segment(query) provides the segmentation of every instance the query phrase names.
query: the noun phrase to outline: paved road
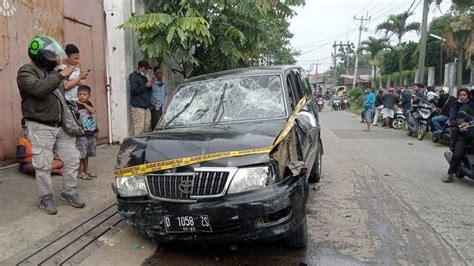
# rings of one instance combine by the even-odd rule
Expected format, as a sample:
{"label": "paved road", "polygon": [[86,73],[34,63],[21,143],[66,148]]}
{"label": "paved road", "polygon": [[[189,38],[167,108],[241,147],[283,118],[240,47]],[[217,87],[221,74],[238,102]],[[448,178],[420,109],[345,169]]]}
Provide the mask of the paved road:
{"label": "paved road", "polygon": [[[63,257],[72,256],[70,262],[85,265],[155,265],[347,265],[369,265],[373,264],[402,265],[410,264],[423,265],[429,264],[444,265],[474,265],[474,182],[463,180],[444,185],[440,180],[448,167],[442,155],[446,147],[408,137],[403,132],[380,128],[376,128],[371,132],[362,132],[363,125],[359,123],[357,117],[348,113],[326,111],[320,114],[323,130],[323,140],[326,153],[323,160],[323,178],[320,184],[312,187],[307,208],[310,234],[310,246],[305,250],[288,250],[276,244],[198,247],[182,246],[158,246],[149,240],[141,238],[126,224],[118,221],[109,210],[86,220],[85,224],[94,229],[85,235],[89,247],[76,251],[61,251]],[[58,240],[79,236],[84,229],[80,227],[70,231],[69,236]],[[103,221],[108,221],[105,225],[95,226],[92,221]],[[89,241],[91,232],[98,239],[97,241]]]}

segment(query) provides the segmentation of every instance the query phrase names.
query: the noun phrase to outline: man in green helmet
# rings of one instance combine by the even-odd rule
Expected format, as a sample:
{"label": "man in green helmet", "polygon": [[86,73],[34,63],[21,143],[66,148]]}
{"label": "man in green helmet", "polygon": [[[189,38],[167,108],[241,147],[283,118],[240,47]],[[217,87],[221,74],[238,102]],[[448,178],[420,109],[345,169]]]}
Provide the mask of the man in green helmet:
{"label": "man in green helmet", "polygon": [[17,72],[17,82],[22,101],[21,105],[22,113],[28,128],[28,137],[32,144],[32,162],[35,169],[35,174],[39,198],[39,207],[43,213],[53,215],[57,213],[53,200],[53,193],[51,177],[51,163],[56,152],[64,163],[63,190],[59,198],[78,208],[82,208],[86,205],[79,196],[77,189],[77,178],[79,163],[79,153],[75,145],[75,137],[68,134],[63,130],[64,109],[61,91],[63,82],[73,71],[74,67],[67,67],[59,72],[55,71],[56,67],[65,56],[65,52],[56,40],[48,36],[37,36],[30,40],[28,48],[28,54],[32,62],[24,65]]}

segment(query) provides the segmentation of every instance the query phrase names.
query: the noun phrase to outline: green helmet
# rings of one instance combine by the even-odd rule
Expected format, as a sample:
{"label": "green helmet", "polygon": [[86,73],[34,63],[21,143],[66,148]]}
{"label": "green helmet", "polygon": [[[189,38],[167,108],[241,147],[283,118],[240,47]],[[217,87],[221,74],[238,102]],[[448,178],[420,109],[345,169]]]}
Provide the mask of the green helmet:
{"label": "green helmet", "polygon": [[48,36],[43,35],[39,36],[36,36],[31,39],[28,46],[28,54],[31,60],[37,65],[51,71],[57,66],[58,59],[62,59],[66,58],[66,54],[60,44],[54,39]]}

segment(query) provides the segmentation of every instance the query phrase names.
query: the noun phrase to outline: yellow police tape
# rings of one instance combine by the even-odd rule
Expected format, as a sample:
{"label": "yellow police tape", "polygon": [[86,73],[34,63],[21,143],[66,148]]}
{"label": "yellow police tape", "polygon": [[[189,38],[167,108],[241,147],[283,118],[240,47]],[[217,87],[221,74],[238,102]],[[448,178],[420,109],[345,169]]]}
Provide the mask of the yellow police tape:
{"label": "yellow police tape", "polygon": [[294,126],[294,122],[298,114],[306,103],[306,97],[303,97],[297,105],[292,115],[288,120],[283,129],[279,134],[273,145],[260,148],[232,151],[220,152],[203,155],[192,156],[174,159],[153,162],[114,170],[113,172],[116,177],[121,177],[145,174],[146,173],[170,169],[208,161],[231,157],[235,157],[248,155],[270,153],[287,135]]}

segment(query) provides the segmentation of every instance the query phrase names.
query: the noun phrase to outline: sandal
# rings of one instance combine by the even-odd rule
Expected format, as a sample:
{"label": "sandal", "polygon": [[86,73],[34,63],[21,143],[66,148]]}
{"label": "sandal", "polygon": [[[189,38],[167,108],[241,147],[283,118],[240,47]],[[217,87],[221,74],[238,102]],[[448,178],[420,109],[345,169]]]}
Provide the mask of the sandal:
{"label": "sandal", "polygon": [[96,178],[99,176],[97,174],[93,173],[89,173],[91,172],[87,173],[84,173],[87,175],[92,178]]}
{"label": "sandal", "polygon": [[81,174],[78,174],[77,178],[84,180],[90,180],[93,178],[88,175],[84,173]]}
{"label": "sandal", "polygon": [[452,182],[456,181],[455,180],[452,174],[450,174],[446,175],[446,176],[442,178],[442,181],[446,183]]}

